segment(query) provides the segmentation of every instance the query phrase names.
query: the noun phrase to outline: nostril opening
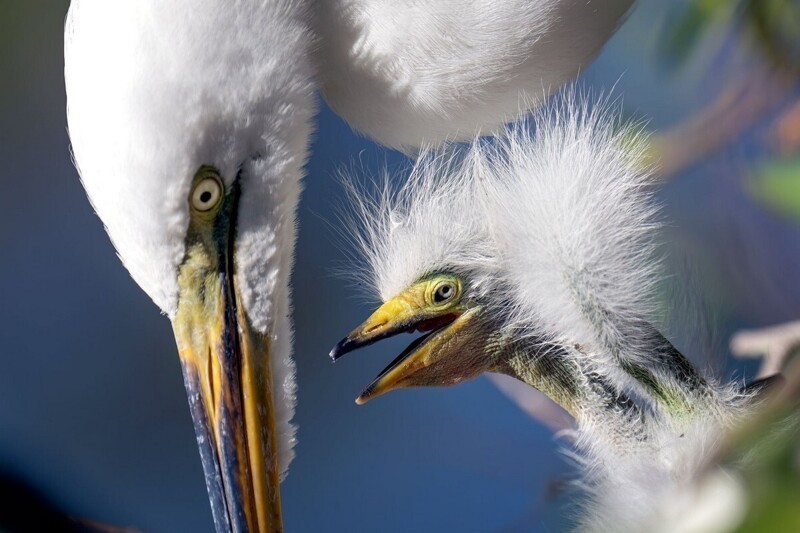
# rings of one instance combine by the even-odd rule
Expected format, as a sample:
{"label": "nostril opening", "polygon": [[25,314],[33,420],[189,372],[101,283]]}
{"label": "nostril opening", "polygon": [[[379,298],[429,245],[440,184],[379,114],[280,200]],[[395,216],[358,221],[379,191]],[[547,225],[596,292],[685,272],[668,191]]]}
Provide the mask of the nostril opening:
{"label": "nostril opening", "polygon": [[362,333],[366,334],[369,334],[378,329],[386,325],[386,321],[379,323],[371,326]]}

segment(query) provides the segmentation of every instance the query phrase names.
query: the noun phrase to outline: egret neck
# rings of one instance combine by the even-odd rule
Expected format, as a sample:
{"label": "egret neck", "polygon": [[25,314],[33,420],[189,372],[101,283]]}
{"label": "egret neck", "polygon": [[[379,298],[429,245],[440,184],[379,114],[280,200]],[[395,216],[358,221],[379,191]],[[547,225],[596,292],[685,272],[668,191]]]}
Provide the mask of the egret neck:
{"label": "egret neck", "polygon": [[600,419],[613,412],[632,423],[630,429],[632,433],[643,430],[644,414],[640,407],[623,392],[612,386],[608,378],[597,372],[586,368],[582,368],[580,362],[586,360],[586,355],[577,353],[580,348],[540,342],[535,339],[523,339],[507,343],[495,342],[498,354],[495,358],[497,362],[493,371],[511,376],[539,390],[559,405],[581,424],[587,422],[589,418]]}

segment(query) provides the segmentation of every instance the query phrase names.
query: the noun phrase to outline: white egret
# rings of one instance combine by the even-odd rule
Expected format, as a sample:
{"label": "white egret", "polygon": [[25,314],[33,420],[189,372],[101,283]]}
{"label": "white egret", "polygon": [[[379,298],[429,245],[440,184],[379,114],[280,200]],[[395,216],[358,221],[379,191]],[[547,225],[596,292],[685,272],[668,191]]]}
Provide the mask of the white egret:
{"label": "white egret", "polygon": [[315,107],[314,89],[319,87],[334,108],[356,128],[390,146],[406,148],[494,129],[538,100],[533,97],[564,82],[592,59],[627,11],[633,0],[582,1],[560,0],[425,2],[274,0],[240,1],[72,0],[65,29],[65,70],[69,127],[75,161],[89,197],[130,274],[173,322],[217,530],[281,530],[279,482],[291,458],[295,431],[290,424],[295,398],[291,344],[289,281],[295,235],[295,212]]}
{"label": "white egret", "polygon": [[364,281],[377,292],[383,303],[369,318],[334,347],[330,356],[335,360],[349,352],[404,332],[423,331],[355,400],[360,405],[389,391],[407,387],[455,385],[489,371],[511,375],[543,392],[577,419],[580,434],[591,431],[610,451],[641,440],[647,414],[611,384],[606,377],[587,366],[574,353],[581,348],[552,342],[527,326],[516,322],[509,302],[510,292],[485,214],[484,181],[487,161],[478,147],[463,160],[427,153],[417,161],[408,179],[395,194],[386,189],[376,196],[363,195],[353,184],[351,196],[356,204],[356,214],[352,220],[353,236],[368,267],[363,273]]}
{"label": "white egret", "polygon": [[652,243],[658,226],[650,191],[651,171],[642,164],[646,142],[636,129],[622,124],[602,106],[591,110],[580,100],[568,95],[551,107],[533,114],[533,135],[526,123],[519,124],[494,145],[477,142],[462,158],[440,153],[424,154],[399,194],[381,193],[374,201],[356,197],[356,239],[368,267],[366,276],[384,303],[331,351],[332,358],[401,332],[424,331],[360,395],[357,402],[403,387],[454,385],[489,370],[511,375],[542,391],[572,414],[578,423],[577,447],[583,452],[584,480],[591,496],[582,523],[587,529],[636,531],[658,517],[659,501],[687,484],[717,447],[721,435],[745,418],[760,387],[743,390],[736,384],[723,385],[704,377],[647,320],[653,316],[653,284],[659,274]]}

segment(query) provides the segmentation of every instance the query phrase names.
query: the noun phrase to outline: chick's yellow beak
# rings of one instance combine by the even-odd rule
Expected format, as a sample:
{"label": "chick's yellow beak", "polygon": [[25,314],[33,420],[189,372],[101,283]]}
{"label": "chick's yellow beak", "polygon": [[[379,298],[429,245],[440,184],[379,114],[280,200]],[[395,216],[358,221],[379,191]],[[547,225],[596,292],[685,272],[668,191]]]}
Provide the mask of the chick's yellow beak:
{"label": "chick's yellow beak", "polygon": [[457,317],[460,312],[450,312],[438,313],[428,311],[424,301],[424,297],[419,290],[409,290],[384,303],[357,328],[352,331],[333,348],[330,353],[331,360],[335,361],[347,353],[404,332],[412,333],[416,331],[429,331],[450,322]]}
{"label": "chick's yellow beak", "polygon": [[383,339],[403,333],[424,332],[416,339],[380,373],[356,400],[359,405],[387,392],[402,388],[426,386],[450,386],[475,376],[487,368],[482,345],[486,338],[486,333],[477,317],[482,309],[478,307],[467,309],[460,305],[433,306],[425,296],[427,290],[425,282],[413,286],[381,305],[365,322],[355,329],[332,349],[330,355],[334,361],[349,352],[367,346]]}

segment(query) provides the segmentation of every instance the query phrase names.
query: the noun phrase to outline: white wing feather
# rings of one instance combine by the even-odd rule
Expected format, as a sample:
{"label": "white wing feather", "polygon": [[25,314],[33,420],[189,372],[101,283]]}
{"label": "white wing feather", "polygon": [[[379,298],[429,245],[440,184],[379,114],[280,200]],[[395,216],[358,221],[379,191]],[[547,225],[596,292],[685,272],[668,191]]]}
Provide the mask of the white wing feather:
{"label": "white wing feather", "polygon": [[410,150],[425,144],[438,144],[446,140],[467,140],[478,134],[489,134],[540,103],[546,94],[558,88],[588,66],[625,17],[634,0],[405,0],[330,0],[317,2],[319,84],[328,103],[353,127],[386,146]]}

